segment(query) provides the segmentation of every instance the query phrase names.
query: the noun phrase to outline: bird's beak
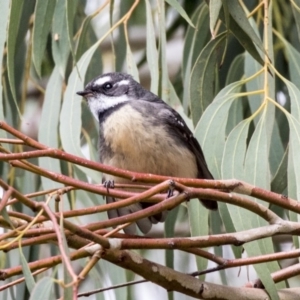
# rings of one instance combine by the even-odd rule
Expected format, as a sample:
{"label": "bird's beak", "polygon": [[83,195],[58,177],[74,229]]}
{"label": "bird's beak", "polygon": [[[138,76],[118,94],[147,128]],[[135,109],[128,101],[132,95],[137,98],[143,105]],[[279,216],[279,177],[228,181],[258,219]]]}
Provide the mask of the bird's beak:
{"label": "bird's beak", "polygon": [[90,90],[85,90],[83,91],[78,91],[77,94],[81,96],[86,98],[91,95],[92,95],[92,91]]}

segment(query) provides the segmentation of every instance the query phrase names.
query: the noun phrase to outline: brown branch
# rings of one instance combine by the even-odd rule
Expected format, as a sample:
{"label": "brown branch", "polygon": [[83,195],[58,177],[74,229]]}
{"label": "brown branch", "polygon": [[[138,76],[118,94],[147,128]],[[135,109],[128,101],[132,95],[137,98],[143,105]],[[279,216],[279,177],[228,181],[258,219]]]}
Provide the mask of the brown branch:
{"label": "brown branch", "polygon": [[[244,266],[249,265],[286,259],[296,258],[300,257],[300,250],[293,250],[289,251],[267,254],[254,257],[241,258],[237,259],[226,259],[219,257],[213,257],[212,253],[211,256],[207,255],[206,258],[214,261],[220,265],[203,271],[199,271],[191,273],[192,276],[198,276],[209,273],[230,268]],[[274,282],[279,282],[287,279],[294,276],[298,275],[299,273],[295,274],[294,272],[290,272],[289,269],[294,267],[295,265],[291,266],[275,272],[271,274],[272,278],[273,278]],[[263,288],[262,284],[257,281],[255,285],[257,287]],[[193,249],[187,249],[186,251],[197,255],[197,251],[189,251]],[[297,272],[299,272],[299,264],[298,266]],[[194,250],[199,250],[198,248]],[[284,275],[283,277],[282,272]]]}
{"label": "brown branch", "polygon": [[[16,167],[18,167],[29,171],[57,182],[67,185],[75,187],[80,189],[98,194],[105,195],[109,195],[117,198],[121,198],[121,199],[130,197],[137,194],[137,193],[122,191],[111,189],[108,192],[107,188],[102,185],[97,184],[97,185],[85,182],[69,177],[65,175],[47,171],[44,169],[33,165],[28,163],[25,165],[19,161],[10,161],[10,164]],[[158,195],[153,196],[153,200],[159,200],[163,198]],[[1,179],[0,187],[4,181]],[[30,165],[35,168],[31,168],[27,165]]]}
{"label": "brown branch", "polygon": [[[280,206],[298,213],[300,213],[300,203],[295,200],[289,198],[251,185],[237,180],[222,180],[216,181],[199,179],[175,178],[150,174],[138,173],[111,167],[87,160],[86,159],[69,154],[57,149],[50,149],[46,146],[36,141],[14,129],[4,122],[0,122],[0,127],[22,140],[28,145],[37,149],[47,151],[44,153],[52,153],[48,156],[64,160],[101,172],[129,179],[133,181],[156,183],[171,179],[177,182],[190,186],[198,186],[208,188],[232,190],[234,192],[249,195]],[[62,183],[67,183],[64,181],[58,180],[50,176],[50,172],[40,175]],[[69,181],[67,184],[84,189],[84,187],[73,184]],[[59,175],[55,176],[59,179]]]}
{"label": "brown branch", "polygon": [[[123,268],[129,269],[142,277],[159,285],[169,291],[176,291],[198,299],[212,299],[235,300],[246,299],[251,300],[270,299],[266,291],[259,289],[238,288],[232,287],[228,287],[216,284],[209,283],[201,281],[193,277],[176,271],[156,263],[146,260],[134,252],[117,250],[107,250],[102,255],[103,258]],[[298,289],[293,292],[289,290],[279,291],[280,297],[291,297],[286,299],[294,299],[294,298],[300,290]],[[148,271],[152,269],[152,273]]]}
{"label": "brown branch", "polygon": [[72,267],[68,256],[65,250],[63,243],[63,239],[56,217],[45,203],[40,203],[41,206],[46,213],[49,217],[52,222],[54,231],[55,231],[57,237],[56,237],[60,251],[62,259],[63,262],[70,275],[71,276],[73,281],[74,287],[78,285],[78,279]]}
{"label": "brown branch", "polygon": [[119,225],[130,222],[133,222],[140,219],[151,216],[164,211],[169,210],[177,206],[184,201],[188,200],[189,196],[183,193],[176,196],[171,197],[161,202],[144,209],[128,215],[122,216],[104,221],[101,222],[91,223],[84,227],[92,231],[96,230]]}
{"label": "brown branch", "polygon": [[87,292],[80,293],[76,296],[81,297],[88,297],[94,294],[101,293],[105,291],[106,291],[123,287],[127,287],[129,286],[138,284],[148,282],[147,280],[134,280],[136,281],[131,281],[121,284],[119,284],[111,286],[104,288],[102,288],[94,290]]}
{"label": "brown branch", "polygon": [[[280,281],[286,280],[295,276],[300,275],[300,263],[298,263],[277,271],[271,274],[271,276],[275,283],[282,282]],[[253,283],[254,287],[263,288],[263,286],[262,282],[258,279]],[[292,257],[286,257],[288,258],[292,258],[296,256],[290,256]],[[298,256],[295,257],[299,257],[299,254]]]}
{"label": "brown branch", "polygon": [[[115,249],[102,251],[102,257],[107,260],[119,266],[130,270],[150,281],[151,281],[163,287],[168,290],[174,290],[189,295],[198,299],[229,299],[227,300],[243,299],[246,297],[251,300],[269,299],[267,293],[263,290],[259,289],[239,288],[227,287],[220,285],[203,282],[188,275],[184,274],[150,261],[144,259],[137,254],[129,251],[119,250]],[[55,256],[55,257],[44,259],[37,262],[31,262],[28,264],[31,270],[47,268],[55,265],[61,263],[61,256]],[[100,246],[94,245],[94,246],[71,253],[70,258],[72,260],[91,255],[97,251],[102,250]],[[0,279],[4,279],[21,273],[22,269],[20,265],[9,269],[2,270],[0,274]],[[279,291],[280,299],[294,299],[295,295],[300,292],[300,289],[288,290]],[[152,273],[148,271],[152,269]]]}
{"label": "brown branch", "polygon": [[2,143],[17,144],[24,144],[24,141],[22,140],[12,139],[4,138],[0,138],[0,144]]}
{"label": "brown branch", "polygon": [[[69,246],[84,247],[71,253],[71,260],[81,257],[95,255],[95,262],[100,254],[106,259],[122,267],[127,268],[143,276],[144,272],[148,272],[145,276],[156,283],[160,284],[169,290],[187,288],[183,274],[175,274],[167,268],[145,260],[124,249],[181,249],[208,258],[220,264],[218,267],[203,271],[201,274],[232,267],[276,260],[288,257],[299,257],[299,251],[293,251],[243,259],[227,260],[221,258],[200,249],[194,248],[229,244],[240,245],[250,241],[284,233],[295,235],[300,234],[300,224],[283,220],[263,205],[236,194],[225,193],[217,189],[223,189],[241,194],[249,195],[280,206],[300,214],[300,204],[295,200],[262,189],[237,180],[227,180],[213,181],[197,179],[175,178],[174,187],[182,193],[163,201],[165,195],[156,195],[166,190],[170,185],[169,177],[137,173],[110,167],[100,164],[69,154],[57,149],[51,149],[37,142],[0,121],[0,127],[14,135],[28,145],[38,150],[19,153],[0,153],[0,160],[8,161],[12,165],[68,185],[69,187],[54,191],[59,195],[73,189],[78,188],[100,194],[113,196],[125,200],[96,207],[61,213],[63,218],[115,209],[141,201],[159,202],[144,210],[125,216],[101,222],[87,224],[86,226],[80,227],[66,220],[62,220]],[[190,198],[196,197],[215,200],[236,205],[251,211],[268,221],[272,225],[235,233],[210,236],[187,238],[153,239],[137,238],[122,238],[126,235],[118,235],[120,239],[108,239],[92,231],[102,228],[126,224],[171,208]],[[108,190],[104,187],[88,184],[61,174],[56,174],[34,165],[24,160],[33,157],[41,157],[46,156],[63,160],[95,170],[136,181],[148,183],[162,183],[154,187],[143,186],[139,187],[146,190],[140,194],[116,190]],[[36,219],[40,222],[50,219],[54,225],[55,234],[47,228],[48,235],[40,236],[38,229],[28,230],[27,235],[30,231],[37,236],[21,241],[22,246],[42,243],[51,240],[58,244],[62,247],[57,223],[61,214],[48,211],[48,214]],[[2,208],[14,201],[7,202],[11,195],[36,212],[41,207],[50,210],[43,204],[38,204],[15,190],[0,179],[0,184],[6,191],[0,204]],[[298,264],[271,274],[276,283],[300,273],[300,268]],[[39,270],[46,265],[50,268],[63,260],[61,256],[38,261],[39,265],[30,262],[30,268]],[[197,295],[204,299],[212,296],[213,288],[208,284],[197,281],[200,288]],[[16,212],[9,212],[12,217],[31,222],[32,218]],[[21,270],[15,267],[8,270],[3,276],[12,276]],[[12,231],[5,238],[17,235],[17,231]],[[149,266],[156,268],[157,272],[149,272]],[[12,243],[6,250],[12,249],[17,243]],[[100,245],[89,246],[91,240]],[[18,222],[19,229],[27,225]],[[123,185],[122,188],[129,189],[132,185]],[[153,276],[159,274],[159,283]],[[188,289],[188,293],[194,294],[194,290]],[[218,292],[223,288],[228,288],[217,286]],[[86,267],[84,275],[90,270]],[[145,271],[140,270],[141,264]],[[94,263],[91,259],[91,268]],[[205,293],[210,289],[209,295]],[[7,152],[2,147],[1,151]],[[116,235],[113,230],[112,234]],[[135,184],[134,188],[138,188]]]}
{"label": "brown branch", "polygon": [[[295,276],[300,275],[300,263],[293,265],[285,268],[276,272],[272,273],[272,277],[274,281],[274,282],[278,282],[289,279],[290,278]],[[291,257],[288,258],[292,258],[292,255]],[[297,257],[299,257],[298,255]]]}
{"label": "brown branch", "polygon": [[[87,238],[96,243],[98,243],[104,247],[105,248],[110,247],[109,243],[107,239],[95,234],[89,230],[86,229],[78,226],[66,220],[63,221],[64,228],[69,229],[72,233],[77,234],[83,238]],[[23,204],[29,207],[34,211],[36,211],[39,209],[43,209],[43,203],[41,203],[35,202],[30,199],[26,197],[15,189],[11,187],[11,192],[13,196],[20,200]],[[2,186],[7,191],[10,187],[9,185],[5,183],[1,178],[0,181],[0,186]],[[59,220],[60,217],[58,213],[54,216]]]}
{"label": "brown branch", "polygon": [[283,221],[279,224],[274,224],[270,225],[238,232],[213,235],[181,238],[159,238],[143,240],[131,239],[130,238],[120,241],[120,249],[184,249],[197,247],[204,248],[214,246],[226,245],[229,244],[239,246],[245,243],[264,238],[276,235],[289,233],[291,234],[300,235],[300,223],[287,221]]}

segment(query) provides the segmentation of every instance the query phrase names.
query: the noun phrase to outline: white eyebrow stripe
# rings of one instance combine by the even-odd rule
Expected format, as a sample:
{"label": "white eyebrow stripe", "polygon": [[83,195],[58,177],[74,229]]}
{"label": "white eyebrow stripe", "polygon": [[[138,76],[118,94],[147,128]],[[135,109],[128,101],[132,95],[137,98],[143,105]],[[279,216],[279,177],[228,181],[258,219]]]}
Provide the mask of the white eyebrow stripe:
{"label": "white eyebrow stripe", "polygon": [[117,81],[118,86],[123,85],[128,85],[129,84],[129,80],[122,80],[118,82]]}
{"label": "white eyebrow stripe", "polygon": [[104,84],[106,82],[111,81],[111,77],[109,76],[105,76],[103,77],[102,77],[98,79],[94,82],[94,84],[100,86]]}

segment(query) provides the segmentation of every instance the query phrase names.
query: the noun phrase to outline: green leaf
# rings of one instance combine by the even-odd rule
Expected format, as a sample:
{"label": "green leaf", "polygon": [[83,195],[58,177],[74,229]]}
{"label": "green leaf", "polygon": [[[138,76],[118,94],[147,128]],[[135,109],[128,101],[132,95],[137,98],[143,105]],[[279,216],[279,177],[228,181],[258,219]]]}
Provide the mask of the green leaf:
{"label": "green leaf", "polygon": [[[102,195],[98,195],[91,192],[89,192],[82,190],[78,190],[77,189],[75,198],[76,200],[76,208],[82,208],[96,206],[102,204],[100,203],[105,203],[105,199]],[[88,217],[88,221],[92,221],[97,222],[107,220],[107,214],[106,212],[102,212],[100,213],[94,214],[93,216],[89,215]],[[79,180],[84,182],[88,181],[88,178],[86,174],[81,170],[77,168],[74,171],[74,177]]]}
{"label": "green leaf", "polygon": [[221,169],[222,173],[222,178],[226,179],[237,178],[240,180],[244,180],[244,163],[246,154],[247,146],[247,142],[250,120],[246,119],[239,123],[229,134],[225,144],[223,156]]}
{"label": "green leaf", "polygon": [[8,76],[12,94],[15,102],[16,107],[17,107],[16,98],[15,73],[15,57],[18,32],[23,8],[23,1],[13,0],[11,0],[9,22],[7,40],[7,64]]}
{"label": "green leaf", "polygon": [[[295,172],[300,163],[299,164],[298,150],[294,148],[299,144],[300,131],[300,127],[297,120],[295,120],[292,116],[288,116],[289,123],[290,127],[290,142],[288,154],[288,196],[299,200],[299,172]],[[289,210],[289,215],[290,221],[299,222],[300,220],[299,215]],[[294,247],[299,248],[300,242],[298,237],[293,237]]]}
{"label": "green leaf", "polygon": [[245,162],[245,171],[244,180],[252,184],[266,189],[270,189],[270,177],[269,154],[269,149],[267,141],[268,139],[268,135],[271,135],[271,133],[267,131],[266,124],[266,120],[265,111],[264,111],[252,136],[248,147]]}
{"label": "green leaf", "polygon": [[208,21],[209,16],[208,13],[208,7],[204,2],[200,5],[199,5],[192,17],[193,23],[197,24],[196,25],[196,29],[188,27],[185,39],[183,53],[182,72],[182,76],[184,81],[183,86],[183,101],[184,111],[188,114],[188,109],[190,105],[190,91],[189,86],[190,82],[191,70],[194,65],[197,58],[204,47],[210,38],[209,34]]}
{"label": "green leaf", "polygon": [[[219,234],[223,232],[223,228],[224,224],[220,216],[220,213],[221,207],[226,207],[226,205],[222,203],[219,203],[219,207],[218,212],[212,212],[210,215],[209,221],[210,221],[211,234]],[[220,270],[219,273],[220,278],[223,285],[230,285],[229,280],[230,282],[230,279],[226,272],[226,270]],[[227,252],[224,247],[214,246],[216,247],[213,247],[215,255],[221,257],[226,257],[227,256]],[[236,258],[238,257],[240,258],[242,253],[241,249],[243,248],[241,247],[232,246],[232,249],[234,253]],[[228,213],[228,217],[230,220],[230,216]],[[229,232],[234,232],[232,231],[226,231]]]}
{"label": "green leaf", "polygon": [[49,277],[45,276],[47,277],[44,277],[36,283],[31,293],[30,298],[29,300],[48,300],[53,299],[52,287],[53,283],[53,279]]}
{"label": "green leaf", "polygon": [[[271,134],[270,129],[267,124],[274,107],[266,105],[262,113],[259,121],[251,138],[247,151],[244,170],[245,172],[244,180],[255,185],[266,189],[270,189],[270,175],[269,156],[270,146],[269,141]],[[272,273],[280,269],[277,262],[270,262],[260,265],[255,265],[254,267],[266,288],[268,292],[272,294],[272,298],[279,299],[277,294],[275,285],[270,275]],[[273,244],[271,238],[265,238],[245,245],[245,248],[248,254],[252,256],[270,253],[274,252]],[[261,219],[258,215],[254,215],[247,211],[238,208],[243,222],[243,226],[245,229],[256,228],[266,225],[266,221]],[[256,201],[266,206],[266,203],[257,199]],[[240,226],[237,230],[241,230]]]}
{"label": "green leaf", "polygon": [[[236,178],[243,181],[244,173],[244,163],[246,152],[247,146],[247,142],[250,120],[246,119],[241,122],[231,131],[226,140],[222,161],[221,170],[223,179],[229,179]],[[221,216],[225,227],[227,232],[233,232],[237,231],[236,224],[237,220],[237,216],[239,216],[239,208],[235,206],[226,204],[228,205],[221,204],[219,210]],[[236,257],[240,257],[241,253],[241,249],[236,247],[231,247]],[[232,105],[232,106],[236,103],[240,103],[240,100],[236,100]]]}
{"label": "green leaf", "polygon": [[199,140],[203,150],[208,165],[211,171],[215,177],[220,178],[221,176],[221,172],[220,168],[222,159],[224,146],[226,137],[225,132],[226,124],[228,116],[228,112],[230,108],[233,101],[239,96],[237,93],[244,83],[240,81],[232,84],[222,89],[205,111],[196,127],[195,132],[195,137]]}
{"label": "green leaf", "polygon": [[237,81],[241,80],[243,75],[244,75],[244,69],[245,57],[244,53],[237,55],[232,62],[228,71],[227,77],[226,80],[226,85],[228,85],[236,81]]}
{"label": "green leaf", "polygon": [[[80,59],[77,64],[77,68],[74,68],[72,72],[69,77],[68,84],[64,95],[64,99],[61,111],[60,118],[60,125],[59,130],[63,147],[65,151],[83,157],[83,155],[80,146],[81,120],[81,98],[75,93],[83,89],[83,79],[90,61],[94,53],[99,46],[103,39],[101,39],[91,47],[84,53]],[[95,182],[101,182],[101,177],[99,173],[93,170],[87,169],[80,166],[76,166],[91,177]]]}
{"label": "green leaf", "polygon": [[[177,219],[180,206],[175,207],[175,208],[168,212],[168,215],[166,220],[164,224],[164,228],[165,228],[164,232],[164,236],[167,237],[171,237],[171,238],[175,236],[175,226]],[[172,250],[166,250],[165,253],[166,266],[170,268],[174,269],[174,251]]]}
{"label": "green leaf", "polygon": [[[75,60],[78,61],[84,52],[88,50],[93,44],[97,42],[98,39],[95,34],[91,25],[91,22],[93,18],[93,14],[85,18],[81,25],[80,34],[78,41],[77,50],[76,48]],[[89,82],[90,81],[101,74],[103,69],[102,62],[101,50],[102,49],[98,48],[93,55],[87,71],[86,74],[85,78],[85,82]]]}
{"label": "green leaf", "polygon": [[[74,0],[70,1],[66,1],[66,11],[67,29],[68,34],[69,48],[70,48],[73,60],[75,60],[76,60],[76,55],[75,54],[74,49],[73,34],[73,30],[74,18],[77,12],[78,0]],[[75,65],[76,63],[76,61],[75,61]]]}
{"label": "green leaf", "polygon": [[93,17],[92,15],[88,16],[87,16],[82,23],[80,31],[80,35],[78,41],[78,43],[76,51],[76,60],[80,59],[80,58],[84,52],[88,49],[87,41],[87,37],[92,29],[91,24]]}
{"label": "green leaf", "polygon": [[281,161],[276,171],[271,183],[271,190],[276,193],[283,193],[286,188],[287,188],[288,182],[287,174],[288,160],[288,155],[289,147],[287,147],[285,151]]}
{"label": "green leaf", "polygon": [[131,75],[132,75],[134,79],[138,82],[139,82],[139,74],[136,63],[135,64],[134,58],[129,44],[128,42],[126,48],[126,52],[127,72]]}
{"label": "green leaf", "polygon": [[[118,73],[123,71],[126,58],[126,51],[124,51],[124,46],[126,43],[125,32],[123,26],[119,26],[114,32],[118,37],[117,41],[116,39],[114,50],[115,48],[115,69]],[[131,3],[127,1],[122,1],[117,5],[119,9],[119,15],[122,16],[126,14],[130,8]]]}
{"label": "green leaf", "polygon": [[56,1],[50,0],[37,0],[35,8],[35,13],[34,11],[35,18],[33,26],[33,45],[32,56],[34,65],[37,72],[40,77],[41,75],[41,67],[44,54],[46,48],[47,40],[52,20],[55,7]]}
{"label": "green leaf", "polygon": [[[255,43],[260,50],[264,53],[265,51],[263,44],[261,40],[251,25],[246,14],[247,14],[242,7],[239,1],[237,0],[230,0],[225,2],[228,6],[228,10],[233,19],[240,28],[246,35],[249,39]],[[237,26],[233,28],[237,29]]]}
{"label": "green leaf", "polygon": [[[209,212],[208,210],[204,208],[198,199],[194,199],[187,202],[188,213],[189,217],[189,222],[191,235],[192,237],[197,236],[204,236],[209,234],[208,218]],[[207,267],[208,261],[202,257],[196,256],[196,261],[198,270],[205,270]],[[206,275],[201,275],[198,279],[204,280],[205,276]]]}
{"label": "green leaf", "polygon": [[300,39],[300,9],[299,11],[300,4],[300,0],[293,0],[295,1],[291,1],[292,12],[293,12],[294,17],[297,28],[297,30],[299,41]]}
{"label": "green leaf", "polygon": [[[38,139],[41,143],[49,147],[54,148],[58,148],[59,146],[58,128],[59,122],[59,114],[61,106],[61,100],[63,80],[60,72],[58,67],[56,66],[53,71],[48,82],[47,86],[42,110],[41,119],[39,126]],[[54,159],[49,157],[39,157],[39,166],[49,171],[54,172],[58,174],[62,173],[60,166],[59,160]],[[43,188],[47,190],[48,189],[58,188],[63,186],[61,183],[55,182],[45,177],[41,177]]]}
{"label": "green leaf", "polygon": [[[206,13],[205,14],[208,18],[208,10],[207,5],[203,2],[198,6],[196,10],[193,14],[192,17],[192,21],[195,25],[196,24],[195,28],[189,26],[187,29],[184,40],[184,45],[182,63],[182,71],[183,77],[187,72],[187,68],[188,64],[192,63],[187,61],[191,60],[191,59],[195,42],[197,36],[199,40],[200,39],[205,35],[203,34],[207,31],[205,29],[201,28],[201,25],[205,26],[207,22],[199,21],[204,18],[202,17],[204,12]],[[201,52],[202,46],[196,56],[197,57],[200,52]]]}
{"label": "green leaf", "polygon": [[[1,1],[0,4],[1,17],[0,20],[0,57],[3,57],[4,52],[4,48],[7,36],[6,37],[7,27],[8,23],[10,14],[10,2],[8,1]],[[0,93],[0,98],[2,95],[2,93]],[[0,83],[2,87],[2,83],[0,81]]]}
{"label": "green leaf", "polygon": [[[264,61],[261,56],[257,49],[252,40],[248,35],[239,25],[231,15],[230,14],[229,19],[227,22],[226,17],[226,16],[222,10],[220,12],[220,19],[221,19],[223,23],[225,23],[228,29],[236,38],[239,42],[259,64],[264,65]],[[229,10],[227,5],[224,9],[227,13]],[[223,5],[228,3],[227,2],[229,1],[223,1]]]}
{"label": "green leaf", "polygon": [[[250,77],[256,73],[261,69],[261,67],[253,58],[249,53],[245,53],[245,64],[244,68],[245,75],[246,77]],[[263,74],[256,76],[251,81],[247,81],[246,86],[246,90],[249,91],[253,91],[262,90],[263,88],[264,79]],[[256,112],[256,111],[260,106],[263,100],[263,94],[252,94],[247,96],[250,108],[252,114]],[[257,118],[253,120],[255,125],[257,124],[258,120]]]}
{"label": "green leaf", "polygon": [[213,37],[214,39],[214,29],[217,21],[219,17],[219,15],[222,5],[222,1],[218,0],[210,0],[209,4],[209,8],[210,24],[210,30]]}
{"label": "green leaf", "polygon": [[299,78],[300,76],[300,67],[299,63],[300,57],[300,53],[280,34],[276,32],[276,35],[281,41],[284,45],[286,50],[286,54],[288,62],[290,77],[292,82],[296,85],[299,90],[300,88]]}
{"label": "green leaf", "polygon": [[[168,67],[167,63],[166,52],[166,31],[164,30],[160,30],[159,33],[159,68],[160,72],[159,91],[159,95],[161,99],[168,103],[170,94],[169,87]],[[159,10],[158,18],[158,22],[159,28],[166,28],[165,19],[166,16],[165,11],[165,2],[163,1],[159,1],[158,4],[158,12]]]}
{"label": "green leaf", "polygon": [[166,2],[172,6],[188,23],[190,26],[194,27],[194,26],[192,22],[189,17],[185,11],[180,5],[178,1],[174,0],[166,0]]}
{"label": "green leaf", "polygon": [[69,35],[67,23],[67,9],[66,5],[67,1],[63,0],[57,0],[54,13],[52,25],[52,50],[53,58],[55,63],[59,68],[62,78],[65,74],[65,69],[67,64],[67,60],[69,55],[70,50]]}
{"label": "green leaf", "polygon": [[21,245],[19,248],[20,259],[22,267],[22,271],[24,275],[25,280],[27,288],[30,293],[33,291],[35,284],[36,284],[33,276],[30,269],[25,257],[22,251]]}
{"label": "green leaf", "polygon": [[[288,173],[288,190],[289,196],[295,198],[299,200],[300,182],[300,175],[298,171],[300,166],[300,159],[298,153],[298,148],[300,144],[300,128],[299,117],[300,113],[299,104],[299,94],[300,90],[292,83],[285,79],[284,82],[287,86],[290,98],[291,104],[291,115],[286,114],[289,124],[290,132],[289,144]],[[300,222],[300,217],[294,213],[290,212],[290,216],[291,220]],[[299,247],[299,238],[294,238],[295,247]]]}
{"label": "green leaf", "polygon": [[[9,5],[9,1],[0,1],[0,9],[1,13],[0,24],[0,57],[3,57],[5,41],[6,41],[6,32],[9,19],[9,12],[10,14]],[[3,98],[2,100],[3,95],[2,90],[3,92],[2,81],[1,79],[0,84],[0,120],[5,120],[4,117]],[[0,138],[7,138],[6,133],[4,130],[0,130]]]}
{"label": "green leaf", "polygon": [[191,112],[193,124],[196,125],[204,111],[207,107],[212,101],[214,96],[214,82],[217,60],[217,55],[216,51],[221,47],[226,38],[226,34],[222,33],[213,40],[211,40],[201,52],[196,61],[193,67],[190,80],[190,84],[189,88],[190,92],[191,108]]}
{"label": "green leaf", "polygon": [[[106,277],[106,279],[108,275],[110,285],[115,285],[123,283],[127,281],[126,278],[126,273],[125,269],[123,269],[115,265],[103,260],[96,265],[100,267],[101,271],[100,276],[101,279]],[[119,288],[114,290],[115,298],[115,299],[122,300],[126,300],[130,299],[128,296],[128,288]]]}
{"label": "green leaf", "polygon": [[149,0],[146,0],[146,28],[147,32],[146,47],[147,60],[150,72],[151,78],[151,86],[150,91],[157,95],[158,91],[159,72],[158,67],[158,51],[156,45],[156,39],[153,21],[152,11],[150,5]]}
{"label": "green leaf", "polygon": [[272,132],[270,148],[269,160],[270,166],[271,175],[273,176],[278,168],[284,154],[284,146],[280,135],[279,126],[277,120],[274,124]]}

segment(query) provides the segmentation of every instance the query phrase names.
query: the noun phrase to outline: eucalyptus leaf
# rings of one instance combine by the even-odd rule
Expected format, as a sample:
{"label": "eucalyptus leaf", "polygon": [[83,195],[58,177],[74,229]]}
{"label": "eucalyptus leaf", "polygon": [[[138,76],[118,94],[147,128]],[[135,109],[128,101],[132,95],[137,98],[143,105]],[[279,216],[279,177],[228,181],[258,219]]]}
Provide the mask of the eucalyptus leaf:
{"label": "eucalyptus leaf", "polygon": [[[60,125],[59,130],[62,142],[63,147],[67,152],[83,157],[82,151],[80,146],[81,120],[81,98],[75,93],[83,89],[83,79],[90,61],[94,53],[103,39],[101,39],[96,43],[84,53],[80,59],[77,64],[77,68],[74,68],[69,78],[67,87],[64,95],[64,99],[61,111],[60,118]],[[99,172],[79,166],[76,166],[85,172],[96,182],[101,182],[101,177]]]}
{"label": "eucalyptus leaf", "polygon": [[127,44],[126,51],[127,72],[132,75],[134,79],[138,82],[139,82],[139,74],[136,63],[135,63],[133,55],[129,44]]}
{"label": "eucalyptus leaf", "polygon": [[41,67],[44,54],[46,47],[47,40],[50,29],[55,7],[56,1],[48,0],[37,0],[34,13],[35,17],[33,28],[33,47],[32,56],[34,65],[39,76],[41,76]]}
{"label": "eucalyptus leaf", "polygon": [[[59,114],[61,106],[61,97],[62,91],[63,79],[60,72],[58,67],[55,67],[52,73],[47,86],[44,102],[42,110],[41,120],[39,126],[38,138],[41,143],[49,147],[58,148],[59,146],[58,128],[59,124]],[[49,157],[39,157],[39,166],[49,171],[55,172],[57,174],[61,174],[61,170],[59,160],[54,159]],[[61,183],[55,182],[45,177],[41,178],[44,189],[49,189],[58,188],[63,186]]]}
{"label": "eucalyptus leaf", "polygon": [[[189,221],[190,228],[191,234],[192,237],[197,236],[205,236],[209,234],[209,230],[208,221],[209,212],[206,208],[205,210],[202,205],[198,199],[194,199],[188,202],[187,202]],[[196,261],[198,270],[205,270],[207,267],[208,262],[207,259],[200,257],[196,256]],[[206,275],[202,275],[199,279],[204,280],[205,276]]]}
{"label": "eucalyptus leaf", "polygon": [[190,84],[191,70],[194,65],[197,58],[202,50],[206,45],[209,40],[209,36],[208,19],[209,18],[208,9],[204,2],[198,7],[198,8],[193,15],[192,20],[196,24],[196,28],[189,27],[185,39],[183,53],[182,71],[183,81],[184,79],[183,88],[183,100],[184,110],[187,114],[190,104]]}
{"label": "eucalyptus leaf", "polygon": [[251,24],[248,19],[247,14],[248,12],[244,10],[239,1],[237,0],[228,0],[230,1],[226,1],[226,2],[228,6],[228,10],[230,14],[236,23],[251,41],[253,41],[260,50],[264,53],[265,51],[264,46],[261,40],[251,25]]}
{"label": "eucalyptus leaf", "polygon": [[67,1],[63,0],[57,0],[54,12],[53,20],[52,25],[52,50],[53,58],[55,63],[59,68],[62,77],[64,78],[66,65],[67,65],[67,61],[70,51],[69,35],[67,23]]}
{"label": "eucalyptus leaf", "polygon": [[147,17],[146,21],[147,39],[146,52],[147,56],[147,60],[150,72],[151,78],[151,86],[150,90],[155,94],[159,93],[158,92],[159,73],[158,64],[158,51],[156,45],[156,39],[154,26],[154,22],[152,14],[151,6],[148,0],[145,1],[146,5],[146,17]]}
{"label": "eucalyptus leaf", "polygon": [[217,21],[218,20],[220,11],[222,7],[222,1],[218,0],[210,0],[209,5],[210,24],[210,30],[213,37],[214,37],[214,29],[216,25]]}
{"label": "eucalyptus leaf", "polygon": [[[9,17],[10,10],[9,9],[9,1],[1,1],[0,4],[1,17],[0,20],[0,57],[3,57],[4,45],[5,45],[6,37],[6,33]],[[5,120],[4,116],[3,95],[2,91],[3,91],[2,81],[0,81],[0,120]],[[6,132],[2,130],[0,130],[0,138],[6,138]]]}
{"label": "eucalyptus leaf", "polygon": [[299,11],[300,4],[300,0],[295,0],[291,2],[291,6],[294,17],[296,23],[298,36],[299,40],[300,38],[300,9]]}
{"label": "eucalyptus leaf", "polygon": [[187,14],[183,8],[182,8],[177,0],[166,0],[166,2],[172,6],[188,23],[191,27],[195,27],[194,26],[192,22]]}
{"label": "eucalyptus leaf", "polygon": [[227,179],[236,178],[240,180],[244,180],[244,166],[247,148],[247,142],[250,120],[246,119],[239,123],[230,133],[227,138],[225,145],[222,161],[222,168],[221,166],[222,174],[222,178]]}
{"label": "eucalyptus leaf", "polygon": [[276,193],[283,193],[283,191],[287,188],[288,182],[287,174],[288,160],[288,153],[289,147],[287,147],[285,151],[281,161],[273,177],[271,184],[271,190]]}
{"label": "eucalyptus leaf", "polygon": [[160,30],[159,33],[159,66],[160,74],[159,72],[160,77],[159,86],[159,95],[161,99],[168,103],[170,94],[169,87],[168,67],[167,63],[166,54],[166,31],[161,29],[166,28],[165,11],[165,2],[163,1],[158,2],[159,17],[158,21]]}
{"label": "eucalyptus leaf", "polygon": [[[227,11],[229,15],[228,1],[223,1],[223,5],[226,4],[224,8],[225,14],[221,9],[220,14],[220,18],[227,26],[230,31],[236,38],[239,42],[245,49],[259,64],[263,66],[264,65],[264,61],[261,56],[250,36],[245,32],[231,15],[227,17]],[[260,42],[260,47],[259,45],[260,49],[262,45],[262,42]],[[230,0],[236,2],[238,2],[235,0]]]}
{"label": "eucalyptus leaf", "polygon": [[229,110],[233,101],[239,96],[238,92],[241,88],[244,82],[237,82],[232,84],[221,90],[212,103],[208,107],[203,114],[199,122],[196,127],[195,132],[195,137],[199,140],[203,150],[208,165],[212,173],[216,177],[220,177],[221,173],[220,169],[225,141],[225,133],[227,119]]}
{"label": "eucalyptus leaf", "polygon": [[236,81],[237,81],[241,80],[243,75],[244,75],[244,69],[243,71],[245,61],[245,57],[244,53],[243,53],[239,55],[235,57],[235,58],[232,62],[228,71],[228,74],[226,80],[226,85],[228,85]]}
{"label": "eucalyptus leaf", "polygon": [[52,278],[47,276],[44,277],[36,283],[31,293],[29,300],[40,300],[53,299],[52,287],[54,282]]}
{"label": "eucalyptus leaf", "polygon": [[30,293],[32,292],[36,283],[29,267],[28,262],[27,262],[25,257],[22,251],[22,249],[23,248],[19,247],[19,251],[20,259],[22,267],[22,271],[24,275],[25,280],[27,288]]}
{"label": "eucalyptus leaf", "polygon": [[190,88],[191,110],[192,118],[194,125],[197,124],[201,116],[207,107],[212,101],[214,96],[214,82],[217,60],[217,55],[216,51],[221,47],[226,38],[226,34],[221,34],[213,40],[211,40],[201,52],[196,61],[193,67],[190,80]]}
{"label": "eucalyptus leaf", "polygon": [[16,91],[15,76],[15,57],[17,41],[19,27],[20,25],[23,7],[23,1],[13,0],[11,1],[10,10],[9,23],[7,37],[7,62],[8,76],[12,94],[15,102],[16,107],[18,106],[16,100],[17,95]]}
{"label": "eucalyptus leaf", "polygon": [[[169,212],[168,213],[167,218],[164,224],[164,229],[165,227],[164,234],[165,232],[165,237],[174,237],[175,235],[175,227],[178,214],[180,206],[177,206]],[[172,250],[166,250],[165,253],[166,266],[167,266],[170,268],[174,269],[174,251]]]}
{"label": "eucalyptus leaf", "polygon": [[266,117],[265,115],[266,111],[264,111],[252,136],[247,150],[245,162],[244,175],[244,180],[252,184],[266,189],[270,189],[270,178],[269,153],[269,148],[267,143],[268,137],[271,133],[267,131],[266,124]]}

